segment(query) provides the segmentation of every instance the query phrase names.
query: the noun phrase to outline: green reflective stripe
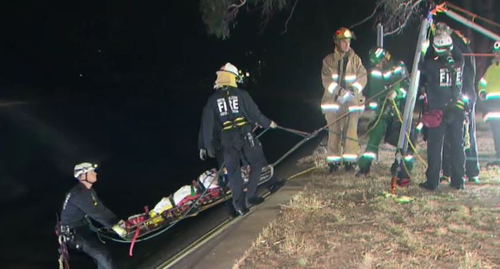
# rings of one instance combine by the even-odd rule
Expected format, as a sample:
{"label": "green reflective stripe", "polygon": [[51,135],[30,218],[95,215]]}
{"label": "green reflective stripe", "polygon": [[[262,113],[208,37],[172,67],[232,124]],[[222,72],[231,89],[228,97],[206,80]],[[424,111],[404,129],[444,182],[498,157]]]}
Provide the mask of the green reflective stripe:
{"label": "green reflective stripe", "polygon": [[372,70],[371,73],[372,76],[377,78],[381,78],[382,76],[382,72],[378,70]]}

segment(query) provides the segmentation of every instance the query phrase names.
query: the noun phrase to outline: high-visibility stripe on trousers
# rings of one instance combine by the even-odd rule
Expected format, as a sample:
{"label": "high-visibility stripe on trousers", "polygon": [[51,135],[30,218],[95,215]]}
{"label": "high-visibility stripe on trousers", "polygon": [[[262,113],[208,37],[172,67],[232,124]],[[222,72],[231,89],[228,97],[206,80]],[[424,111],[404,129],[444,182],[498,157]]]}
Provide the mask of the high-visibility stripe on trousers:
{"label": "high-visibility stripe on trousers", "polygon": [[359,111],[360,106],[355,106],[356,109],[353,109],[354,105],[345,103],[347,104],[339,105],[338,112],[326,112],[325,115],[326,120],[329,125],[329,132],[327,150],[327,156],[332,157],[327,159],[328,162],[339,162],[338,156],[348,162],[355,162],[357,158],[359,147],[357,132],[357,128],[360,112],[352,112],[347,116],[339,120],[341,116],[348,112],[351,106],[351,110]]}

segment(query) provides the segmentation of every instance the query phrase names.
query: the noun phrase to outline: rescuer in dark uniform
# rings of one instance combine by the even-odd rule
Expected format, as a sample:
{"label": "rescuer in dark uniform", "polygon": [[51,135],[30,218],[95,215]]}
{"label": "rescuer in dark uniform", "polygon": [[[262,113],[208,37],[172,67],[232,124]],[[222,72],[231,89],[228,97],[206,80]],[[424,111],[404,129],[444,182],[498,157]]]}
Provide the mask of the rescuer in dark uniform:
{"label": "rescuer in dark uniform", "polygon": [[245,215],[248,211],[245,200],[244,187],[241,171],[241,161],[243,157],[250,166],[250,174],[246,197],[249,204],[260,204],[264,198],[256,196],[256,192],[262,168],[265,162],[261,144],[252,132],[252,127],[256,124],[264,128],[276,128],[277,125],[262,114],[253,100],[247,92],[237,88],[238,69],[233,65],[227,62],[217,73],[217,79],[214,87],[217,91],[211,95],[204,110],[202,129],[203,145],[206,146],[207,154],[211,157],[215,157],[214,138],[214,132],[220,132],[220,144],[222,149],[224,161],[228,174],[229,182],[233,198],[233,205],[238,215]]}
{"label": "rescuer in dark uniform", "polygon": [[98,240],[97,235],[90,230],[87,218],[88,217],[113,230],[123,238],[126,234],[125,229],[121,227],[122,221],[117,218],[98,198],[92,186],[97,180],[97,175],[96,171],[97,165],[85,162],[75,166],[74,171],[74,176],[79,180],[79,184],[72,188],[67,194],[61,211],[60,230],[64,242],[59,243],[66,243],[69,247],[82,251],[93,258],[99,269],[106,269],[115,268],[113,261],[106,247]]}
{"label": "rescuer in dark uniform", "polygon": [[445,132],[448,136],[452,157],[451,162],[451,182],[450,186],[456,189],[464,189],[464,169],[465,163],[464,140],[463,135],[466,105],[462,91],[462,75],[464,63],[463,57],[459,51],[453,49],[453,43],[452,38],[449,34],[443,33],[434,37],[433,42],[433,46],[437,56],[432,59],[428,59],[423,62],[420,68],[427,82],[427,95],[426,106],[422,121],[428,129],[427,147],[428,151],[428,167],[426,173],[427,182],[419,184],[420,187],[430,190],[438,189],[442,162],[442,153]]}
{"label": "rescuer in dark uniform", "polygon": [[[464,58],[463,83],[462,92],[467,98],[469,111],[467,113],[465,127],[465,152],[466,156],[465,167],[465,174],[469,182],[480,183],[479,177],[480,171],[476,141],[476,132],[475,111],[477,98],[476,85],[476,61],[474,56],[468,56]],[[471,54],[473,51],[471,47],[470,40],[463,35],[458,31],[450,28],[444,23],[436,23],[436,32],[438,35],[444,33],[451,35],[453,41],[454,49],[462,53],[467,53]],[[443,162],[443,179],[449,179],[451,172],[451,168],[448,161],[453,157],[449,155],[450,147],[445,134],[444,153]]]}

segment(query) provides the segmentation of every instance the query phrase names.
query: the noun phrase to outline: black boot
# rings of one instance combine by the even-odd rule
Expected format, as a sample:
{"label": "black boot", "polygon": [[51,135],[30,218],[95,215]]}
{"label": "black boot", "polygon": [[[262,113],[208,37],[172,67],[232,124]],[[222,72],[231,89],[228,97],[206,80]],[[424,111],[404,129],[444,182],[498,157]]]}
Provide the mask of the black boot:
{"label": "black boot", "polygon": [[426,182],[422,183],[419,183],[418,186],[423,189],[425,189],[431,191],[438,191],[440,190],[439,186],[435,187],[431,186]]}
{"label": "black boot", "polygon": [[352,162],[349,162],[345,163],[345,169],[347,172],[354,171],[356,164],[357,163]]}
{"label": "black boot", "polygon": [[244,207],[236,210],[238,216],[242,216],[246,215],[249,211],[249,210],[246,206]]}
{"label": "black boot", "polygon": [[248,198],[248,203],[252,206],[258,205],[259,204],[265,201],[266,200],[262,197],[257,196],[253,197]]}
{"label": "black boot", "polygon": [[329,173],[333,173],[338,171],[339,167],[339,164],[337,163],[331,163],[327,164],[329,165]]}
{"label": "black boot", "polygon": [[355,176],[358,177],[367,177],[369,173],[369,170],[361,170],[357,172]]}
{"label": "black boot", "polygon": [[226,210],[229,216],[229,219],[232,219],[240,215],[234,207],[232,203],[232,199],[228,199],[230,200],[225,201]]}

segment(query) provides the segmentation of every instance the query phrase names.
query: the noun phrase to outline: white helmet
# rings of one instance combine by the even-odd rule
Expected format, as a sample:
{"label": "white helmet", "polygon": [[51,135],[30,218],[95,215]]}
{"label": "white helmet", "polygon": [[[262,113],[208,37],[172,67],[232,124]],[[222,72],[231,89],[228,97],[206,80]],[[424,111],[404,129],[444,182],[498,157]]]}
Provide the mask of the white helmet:
{"label": "white helmet", "polygon": [[440,35],[436,35],[433,40],[433,46],[437,54],[442,53],[448,50],[452,50],[453,48],[453,42],[452,37],[448,34],[438,34]]}
{"label": "white helmet", "polygon": [[82,163],[75,165],[74,170],[74,176],[75,178],[79,178],[80,175],[96,170],[98,166],[97,164],[93,164],[88,162],[83,162],[85,163]]}
{"label": "white helmet", "polygon": [[500,41],[496,41],[494,44],[493,48],[493,52],[495,53],[499,53],[500,51]]}
{"label": "white helmet", "polygon": [[436,33],[437,35],[446,34],[451,35],[452,31],[450,27],[444,23],[442,22],[438,22],[436,25]]}
{"label": "white helmet", "polygon": [[229,63],[227,63],[223,66],[221,67],[220,71],[223,71],[231,73],[237,76],[239,76],[239,72],[237,68],[237,67],[232,64],[228,62]]}

